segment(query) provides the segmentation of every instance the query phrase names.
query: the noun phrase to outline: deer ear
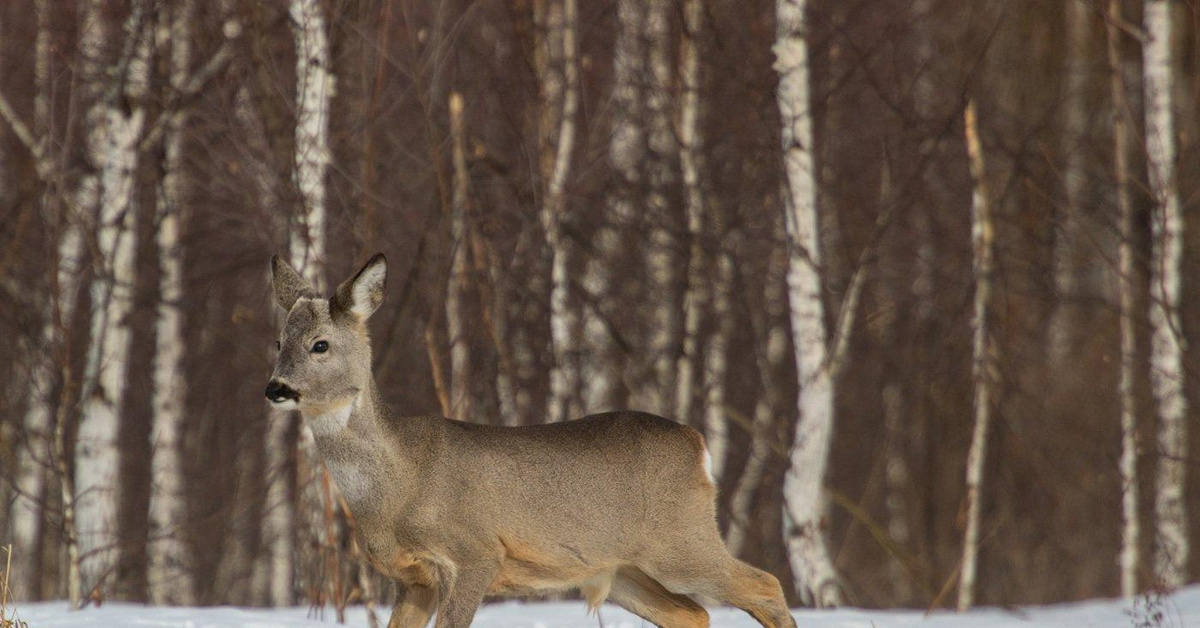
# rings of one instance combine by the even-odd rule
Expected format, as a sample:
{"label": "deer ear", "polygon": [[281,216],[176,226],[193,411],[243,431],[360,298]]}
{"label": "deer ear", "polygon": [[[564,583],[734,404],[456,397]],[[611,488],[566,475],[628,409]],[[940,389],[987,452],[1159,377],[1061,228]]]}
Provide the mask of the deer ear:
{"label": "deer ear", "polygon": [[274,291],[277,302],[284,310],[290,311],[298,299],[302,297],[315,297],[316,295],[311,286],[303,277],[278,255],[272,257],[272,275]]}
{"label": "deer ear", "polygon": [[334,293],[332,308],[336,311],[350,314],[364,322],[379,306],[383,302],[387,273],[387,264],[385,256],[379,252],[369,260],[357,274],[343,282]]}

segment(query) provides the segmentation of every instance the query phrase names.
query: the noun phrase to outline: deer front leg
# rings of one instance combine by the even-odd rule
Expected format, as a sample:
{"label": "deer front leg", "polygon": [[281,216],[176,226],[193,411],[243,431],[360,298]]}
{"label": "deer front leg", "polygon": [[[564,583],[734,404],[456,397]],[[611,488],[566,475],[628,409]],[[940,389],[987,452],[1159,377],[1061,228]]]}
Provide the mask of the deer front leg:
{"label": "deer front leg", "polygon": [[434,586],[399,584],[399,594],[387,628],[424,628],[429,621],[437,604],[438,592]]}
{"label": "deer front leg", "polygon": [[443,570],[439,577],[439,600],[435,628],[468,628],[490,585],[498,570],[498,565],[490,562],[460,562],[456,570]]}

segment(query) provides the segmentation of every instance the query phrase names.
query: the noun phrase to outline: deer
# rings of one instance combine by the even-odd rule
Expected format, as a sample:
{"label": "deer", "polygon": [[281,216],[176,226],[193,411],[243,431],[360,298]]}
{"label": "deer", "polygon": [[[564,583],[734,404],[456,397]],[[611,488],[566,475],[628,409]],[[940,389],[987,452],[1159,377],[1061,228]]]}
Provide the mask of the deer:
{"label": "deer", "polygon": [[366,321],[384,300],[388,262],[378,253],[325,299],[279,255],[271,260],[275,301],[287,314],[277,342],[278,358],[264,394],[275,409],[296,410],[312,433],[316,450],[356,519],[358,539],[371,564],[400,588],[387,628],[423,628],[436,613],[435,628],[467,628],[486,596],[523,597],[578,591],[592,613],[607,599],[661,628],[708,628],[709,614],[692,596],[723,602],[746,611],[765,628],[796,628],[777,578],[729,555],[722,541],[716,519],[716,488],[704,439],[697,430],[656,415],[633,411],[614,411],[546,425],[496,426],[432,416],[398,416],[384,402],[372,371],[372,349]]}

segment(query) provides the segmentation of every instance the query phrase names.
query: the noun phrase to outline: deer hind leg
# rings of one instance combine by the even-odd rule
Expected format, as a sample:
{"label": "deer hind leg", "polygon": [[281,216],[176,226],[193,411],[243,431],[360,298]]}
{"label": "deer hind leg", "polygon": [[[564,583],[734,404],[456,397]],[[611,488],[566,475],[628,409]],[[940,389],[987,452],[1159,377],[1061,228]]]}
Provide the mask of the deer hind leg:
{"label": "deer hind leg", "polygon": [[436,607],[438,600],[437,589],[431,586],[415,585],[406,585],[401,582],[399,595],[390,619],[386,628],[424,628],[428,623]]}
{"label": "deer hind leg", "polygon": [[796,624],[787,605],[782,588],[777,578],[770,574],[730,557],[728,570],[714,582],[713,597],[745,611],[766,628],[795,628]]}
{"label": "deer hind leg", "polygon": [[709,628],[709,617],[706,610],[687,596],[671,592],[658,582],[637,568],[626,567],[619,570],[612,582],[609,598],[618,605],[661,628]]}
{"label": "deer hind leg", "polygon": [[789,610],[778,580],[766,572],[755,568],[732,557],[721,546],[717,552],[715,546],[712,551],[702,556],[681,557],[676,555],[666,560],[647,567],[646,571],[669,590],[678,594],[700,595],[718,600],[747,612],[765,628],[795,628],[796,624]]}

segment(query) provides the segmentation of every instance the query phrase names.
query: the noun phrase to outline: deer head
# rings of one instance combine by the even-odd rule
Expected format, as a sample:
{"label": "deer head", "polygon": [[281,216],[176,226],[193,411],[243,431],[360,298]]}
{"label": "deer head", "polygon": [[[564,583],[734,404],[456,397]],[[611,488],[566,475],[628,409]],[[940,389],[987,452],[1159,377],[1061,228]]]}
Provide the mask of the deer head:
{"label": "deer head", "polygon": [[386,260],[382,254],[376,254],[354,275],[342,283],[330,299],[321,298],[308,281],[277,255],[272,261],[274,291],[277,302],[288,313],[277,343],[278,355],[273,373],[265,391],[267,399],[278,409],[299,409],[304,412],[321,413],[350,404],[371,382],[371,350],[366,321],[383,301],[387,269]]}

